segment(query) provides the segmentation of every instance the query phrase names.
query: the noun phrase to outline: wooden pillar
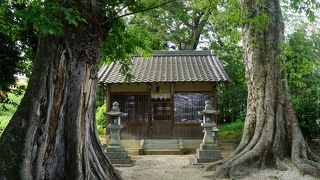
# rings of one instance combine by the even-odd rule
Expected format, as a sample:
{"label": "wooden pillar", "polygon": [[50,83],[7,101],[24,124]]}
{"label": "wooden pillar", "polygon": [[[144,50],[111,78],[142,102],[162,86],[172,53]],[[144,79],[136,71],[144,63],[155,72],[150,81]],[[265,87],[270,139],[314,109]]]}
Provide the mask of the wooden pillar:
{"label": "wooden pillar", "polygon": [[[218,98],[217,85],[215,84],[213,84],[212,94],[213,96],[212,105],[214,110],[217,110],[217,104]],[[214,115],[214,120],[218,126],[218,122],[217,119],[218,121],[217,115]]]}
{"label": "wooden pillar", "polygon": [[174,84],[172,81],[170,84],[170,90],[171,98],[170,102],[171,106],[171,124],[172,122],[171,127],[171,137],[173,136],[174,132],[173,133],[174,127],[174,120],[175,122],[174,115]]}
{"label": "wooden pillar", "polygon": [[102,93],[102,106],[105,102],[105,91],[104,84],[99,84],[100,87],[101,85]]}
{"label": "wooden pillar", "polygon": [[[105,96],[105,100],[104,103],[106,103],[106,112],[110,111],[111,110],[110,107],[110,84],[105,84],[103,88],[104,89],[103,93],[104,92],[103,96]],[[106,120],[106,126],[108,125],[110,118],[107,116],[105,116]],[[106,135],[108,135],[108,131],[106,128]]]}
{"label": "wooden pillar", "polygon": [[147,125],[148,129],[148,138],[152,138],[152,107],[153,105],[151,101],[152,84],[150,82],[148,85],[148,97],[149,97],[148,99],[149,103],[148,101],[149,105],[149,111],[148,115],[149,113],[148,120],[148,127]]}

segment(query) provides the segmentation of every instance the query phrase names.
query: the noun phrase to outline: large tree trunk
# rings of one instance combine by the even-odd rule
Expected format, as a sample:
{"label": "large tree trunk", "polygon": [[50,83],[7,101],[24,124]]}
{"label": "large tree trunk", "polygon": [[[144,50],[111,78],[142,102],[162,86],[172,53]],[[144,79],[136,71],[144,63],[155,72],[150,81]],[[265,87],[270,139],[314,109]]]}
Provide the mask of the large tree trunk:
{"label": "large tree trunk", "polygon": [[6,178],[9,179],[118,179],[119,177],[105,154],[98,138],[95,120],[95,96],[96,90],[98,65],[100,60],[102,44],[109,29],[101,29],[93,24],[87,23],[74,27],[66,26],[64,35],[57,37],[40,37],[36,55],[33,73],[28,88],[20,106],[2,135],[0,142],[0,179]]}
{"label": "large tree trunk", "polygon": [[[244,130],[241,142],[233,154],[225,160],[223,165],[217,167],[216,175],[221,177],[228,176],[237,176],[246,174],[251,167],[261,168],[266,167],[273,167],[283,170],[286,169],[282,162],[286,158],[290,158],[295,166],[299,168],[302,172],[310,174],[314,176],[320,176],[320,165],[315,162],[320,158],[312,153],[305,140],[294,112],[292,102],[289,93],[286,78],[282,53],[283,33],[284,28],[279,0],[264,0],[260,1],[252,0],[242,0],[241,3],[243,15],[245,22],[242,28],[246,70],[246,77],[248,85],[248,90],[247,113]],[[266,28],[257,25],[258,16],[262,17],[263,13],[267,14],[269,19]],[[262,24],[261,19],[258,23]]]}

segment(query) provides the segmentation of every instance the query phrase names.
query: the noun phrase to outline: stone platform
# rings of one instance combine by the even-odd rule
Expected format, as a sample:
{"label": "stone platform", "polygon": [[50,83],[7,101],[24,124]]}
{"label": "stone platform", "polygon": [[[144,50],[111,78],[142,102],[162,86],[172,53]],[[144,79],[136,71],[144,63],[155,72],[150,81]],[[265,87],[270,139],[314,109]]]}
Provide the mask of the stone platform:
{"label": "stone platform", "polygon": [[113,164],[124,164],[131,165],[132,163],[131,157],[128,154],[123,147],[120,147],[116,148],[108,148],[106,152],[107,155],[110,160]]}
{"label": "stone platform", "polygon": [[217,149],[205,150],[197,149],[196,156],[196,163],[203,163],[214,162],[222,159],[221,152],[221,151]]}

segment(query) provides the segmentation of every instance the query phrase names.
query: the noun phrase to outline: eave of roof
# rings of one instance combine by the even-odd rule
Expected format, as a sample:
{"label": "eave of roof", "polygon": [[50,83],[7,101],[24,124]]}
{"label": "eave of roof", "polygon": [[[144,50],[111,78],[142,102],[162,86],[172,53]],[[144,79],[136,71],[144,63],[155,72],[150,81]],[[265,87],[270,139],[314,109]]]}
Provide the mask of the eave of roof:
{"label": "eave of roof", "polygon": [[[218,58],[209,51],[158,51],[151,57],[143,57],[136,55],[132,55],[132,63],[130,72],[134,77],[131,82],[141,83],[154,82],[214,82],[218,83],[225,82],[223,83],[229,82],[229,78]],[[117,62],[113,62],[109,67],[105,66],[101,67],[98,74],[99,82],[103,84],[124,83],[125,77],[119,73],[121,65]]]}

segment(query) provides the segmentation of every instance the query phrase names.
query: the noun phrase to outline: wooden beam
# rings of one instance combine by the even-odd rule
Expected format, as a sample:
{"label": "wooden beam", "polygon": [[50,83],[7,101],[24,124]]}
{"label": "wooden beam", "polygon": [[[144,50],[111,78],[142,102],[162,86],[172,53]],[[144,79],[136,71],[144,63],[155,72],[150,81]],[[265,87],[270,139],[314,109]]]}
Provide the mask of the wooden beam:
{"label": "wooden beam", "polygon": [[149,112],[148,115],[149,113],[148,120],[148,138],[152,138],[152,107],[153,105],[151,101],[151,97],[152,85],[150,82],[148,85],[148,95],[149,99],[148,97],[149,109],[148,107]]}
{"label": "wooden beam", "polygon": [[[213,96],[212,105],[214,110],[217,110],[217,104],[218,98],[217,85],[215,84],[213,84],[212,94]],[[217,115],[214,115],[214,120],[218,126],[218,120],[217,122],[218,118],[217,120]]]}
{"label": "wooden beam", "polygon": [[171,124],[172,122],[171,127],[171,134],[170,136],[172,137],[174,133],[173,134],[174,126],[174,120],[175,122],[174,115],[174,83],[172,83],[174,82],[170,83],[170,90],[171,98],[170,102],[171,108]]}
{"label": "wooden beam", "polygon": [[[105,102],[103,103],[106,103],[106,110],[107,112],[110,111],[110,84],[106,84],[103,88],[104,89],[105,87],[105,94],[102,95],[105,96]],[[106,116],[105,115],[106,121],[106,126],[108,125],[110,118]],[[106,135],[108,135],[108,131],[106,127]]]}
{"label": "wooden beam", "polygon": [[105,91],[104,84],[99,84],[100,87],[101,85],[102,91],[102,104],[106,103],[105,102]]}

